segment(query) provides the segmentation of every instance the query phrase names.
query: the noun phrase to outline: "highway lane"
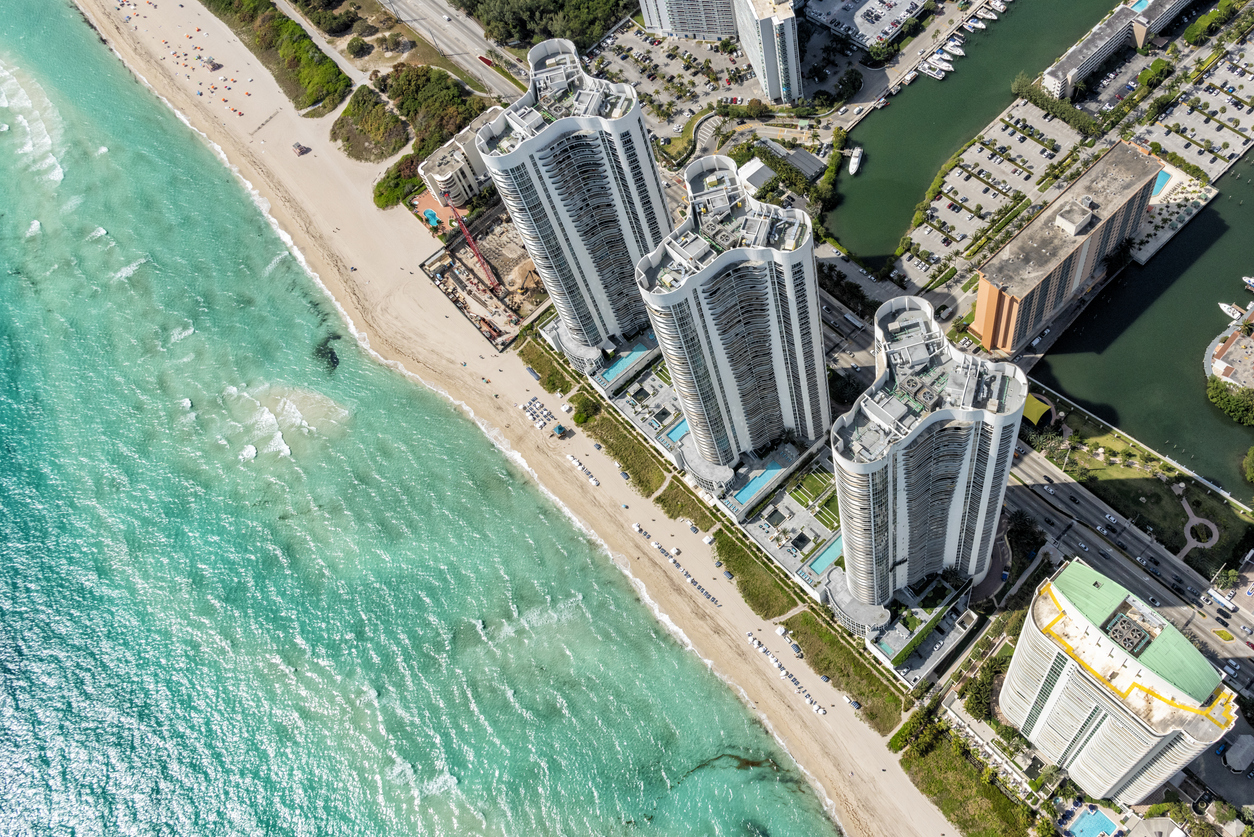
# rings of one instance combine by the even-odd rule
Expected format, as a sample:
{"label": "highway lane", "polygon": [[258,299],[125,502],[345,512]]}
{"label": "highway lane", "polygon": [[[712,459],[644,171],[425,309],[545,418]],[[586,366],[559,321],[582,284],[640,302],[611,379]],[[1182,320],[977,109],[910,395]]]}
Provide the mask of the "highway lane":
{"label": "highway lane", "polygon": [[[1181,630],[1190,630],[1201,639],[1212,662],[1222,665],[1225,660],[1254,658],[1254,649],[1244,643],[1254,639],[1241,630],[1243,625],[1254,631],[1249,612],[1241,608],[1234,615],[1223,612],[1214,604],[1202,605],[1199,595],[1187,592],[1189,586],[1204,594],[1210,584],[1116,514],[1046,460],[1025,447],[1030,452],[1016,460],[1006,496],[1007,509],[1025,509],[1066,555],[1080,558],[1148,602],[1153,595],[1159,611]],[[1215,617],[1223,617],[1236,640],[1227,643],[1211,632],[1220,626]],[[1249,666],[1236,678],[1242,686],[1249,687]],[[1119,522],[1113,524],[1104,516],[1110,512]],[[1185,590],[1183,595],[1171,588],[1173,584]],[[1137,555],[1145,559],[1144,566],[1136,561]],[[1105,529],[1105,535],[1097,531],[1098,525]],[[1044,479],[1045,475],[1054,480],[1052,484]],[[1073,494],[1079,502],[1069,500]],[[1118,547],[1121,541],[1128,549]]]}
{"label": "highway lane", "polygon": [[480,55],[486,57],[489,51],[495,48],[475,21],[443,0],[382,0],[394,16],[416,30],[419,35],[433,43],[443,54],[485,85],[489,92],[511,102],[520,95],[519,89],[479,60]]}

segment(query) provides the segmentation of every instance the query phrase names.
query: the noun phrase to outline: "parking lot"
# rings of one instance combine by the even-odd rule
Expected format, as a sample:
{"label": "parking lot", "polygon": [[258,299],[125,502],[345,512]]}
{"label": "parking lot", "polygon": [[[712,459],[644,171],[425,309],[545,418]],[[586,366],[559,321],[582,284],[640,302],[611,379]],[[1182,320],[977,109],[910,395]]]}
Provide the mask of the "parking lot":
{"label": "parking lot", "polygon": [[892,40],[902,23],[921,9],[923,0],[811,0],[806,7],[805,14],[812,21],[832,28],[863,47]]}
{"label": "parking lot", "polygon": [[[1018,100],[985,129],[977,142],[962,153],[958,164],[947,176],[939,194],[925,213],[924,223],[909,234],[918,249],[915,255],[906,254],[894,267],[921,288],[940,275],[942,258],[952,253],[959,254],[976,241],[987,226],[997,221],[997,213],[1028,198],[1035,204],[1048,201],[1039,188],[1048,182],[1043,179],[1050,164],[1065,159],[1081,138],[1075,130],[1023,100]],[[950,262],[961,270],[963,266],[956,257]]]}
{"label": "parking lot", "polygon": [[[1177,103],[1162,116],[1157,124],[1142,133],[1146,142],[1157,142],[1166,150],[1179,154],[1183,159],[1200,167],[1214,180],[1251,145],[1251,131],[1254,127],[1254,77],[1247,61],[1242,64],[1221,60],[1194,85],[1184,88]],[[1251,89],[1247,91],[1244,84],[1251,81]]]}
{"label": "parking lot", "polygon": [[614,73],[633,86],[641,99],[646,125],[662,140],[679,135],[687,121],[704,107],[726,96],[741,99],[762,98],[762,92],[753,69],[742,53],[724,54],[712,44],[685,39],[656,36],[633,27],[609,36],[586,55],[588,70],[604,77]]}
{"label": "parking lot", "polygon": [[1099,118],[1103,113],[1113,109],[1136,88],[1139,74],[1153,63],[1153,57],[1141,55],[1129,47],[1114,56],[1090,75],[1085,82],[1089,91],[1083,98],[1077,97],[1077,104],[1092,116]]}

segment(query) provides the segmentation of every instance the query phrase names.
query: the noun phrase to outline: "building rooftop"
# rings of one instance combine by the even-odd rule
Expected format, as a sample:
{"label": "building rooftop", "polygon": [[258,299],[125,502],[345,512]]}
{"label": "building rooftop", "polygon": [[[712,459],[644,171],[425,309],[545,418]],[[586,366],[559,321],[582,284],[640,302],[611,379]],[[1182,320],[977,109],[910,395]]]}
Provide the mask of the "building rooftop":
{"label": "building rooftop", "polygon": [[510,153],[523,141],[536,135],[550,124],[567,117],[598,117],[612,120],[620,118],[631,110],[636,101],[635,92],[630,86],[593,78],[585,73],[573,44],[567,40],[555,39],[541,43],[532,49],[528,56],[531,66],[530,90],[505,110],[504,118],[494,128],[480,133],[485,153],[498,156]]}
{"label": "building rooftop", "polygon": [[1162,164],[1155,158],[1122,141],[1114,146],[987,262],[980,270],[987,280],[1012,296],[1022,299],[1072,253],[1079,243],[1078,237],[1091,230],[1094,225],[1088,216],[1100,222],[1118,210],[1162,169]]}
{"label": "building rooftop", "polygon": [[1140,14],[1129,6],[1120,5],[1113,13],[1097,25],[1045,72],[1050,75],[1064,78],[1076,71],[1090,58],[1114,38],[1122,37],[1134,19]]}
{"label": "building rooftop", "polygon": [[496,118],[503,110],[498,106],[493,106],[475,118],[453,138],[440,147],[423,162],[422,170],[438,178],[457,170],[464,164],[465,159],[462,149],[473,141],[479,130]]}
{"label": "building rooftop", "polygon": [[1160,733],[1182,728],[1200,740],[1216,740],[1232,723],[1236,715],[1233,694],[1223,687],[1220,675],[1195,647],[1167,620],[1120,585],[1079,561],[1072,561],[1042,588],[1032,604],[1032,618],[1041,631],[1147,724]]}
{"label": "building rooftop", "polygon": [[689,166],[685,172],[690,198],[690,218],[663,241],[663,256],[656,266],[647,267],[647,261],[640,263],[639,284],[643,290],[661,293],[678,289],[688,278],[706,267],[721,254],[732,249],[769,247],[782,251],[792,251],[804,244],[810,233],[809,219],[803,212],[760,202],[749,196],[740,172],[728,157],[706,157]]}
{"label": "building rooftop", "polygon": [[1027,395],[1025,387],[1009,365],[984,362],[953,347],[942,333],[929,307],[918,307],[918,301],[895,308],[894,304],[913,298],[899,298],[883,305],[876,315],[877,382],[857,400],[853,409],[836,426],[835,441],[841,454],[857,462],[873,462],[883,457],[891,445],[905,438],[929,415],[940,409],[984,410],[998,414],[1009,413],[1019,409]]}
{"label": "building rooftop", "polygon": [[[1238,326],[1216,348],[1211,360],[1214,373],[1225,380],[1242,387],[1254,387],[1254,338],[1244,336]],[[1254,320],[1254,305],[1242,320],[1242,324]]]}

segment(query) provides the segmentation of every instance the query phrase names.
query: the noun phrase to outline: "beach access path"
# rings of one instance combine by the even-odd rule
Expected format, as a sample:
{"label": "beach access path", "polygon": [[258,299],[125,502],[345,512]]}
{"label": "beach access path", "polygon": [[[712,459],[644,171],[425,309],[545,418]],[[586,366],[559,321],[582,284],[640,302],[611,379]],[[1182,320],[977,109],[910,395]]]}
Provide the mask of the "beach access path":
{"label": "beach access path", "polygon": [[[478,332],[416,268],[440,246],[404,209],[377,210],[370,189],[387,165],[351,161],[328,138],[336,113],[317,119],[302,118],[263,66],[222,22],[193,0],[119,4],[105,0],[76,0],[101,35],[129,67],[212,141],[268,205],[269,211],[342,310],[357,336],[383,361],[402,368],[461,405],[502,446],[521,454],[536,478],[581,521],[592,522],[613,556],[717,673],[739,691],[807,773],[846,832],[854,837],[956,837],[959,832],[912,783],[878,734],[860,721],[835,690],[800,662],[792,667],[807,691],[821,699],[829,714],[819,717],[746,641],[746,630],[776,645],[772,625],[753,614],[713,564],[710,548],[684,526],[671,521],[619,479],[605,479],[596,489],[564,457],[574,453],[596,474],[613,475],[613,463],[582,434],[563,442],[536,430],[516,406],[536,395],[554,409],[559,403],[541,390],[515,354],[492,355]],[[682,562],[724,605],[715,609],[655,550],[629,527],[639,521],[665,546],[681,548]],[[181,57],[194,43],[223,66],[212,73]],[[311,150],[298,157],[291,148],[297,141]],[[213,82],[221,92],[196,96]]]}

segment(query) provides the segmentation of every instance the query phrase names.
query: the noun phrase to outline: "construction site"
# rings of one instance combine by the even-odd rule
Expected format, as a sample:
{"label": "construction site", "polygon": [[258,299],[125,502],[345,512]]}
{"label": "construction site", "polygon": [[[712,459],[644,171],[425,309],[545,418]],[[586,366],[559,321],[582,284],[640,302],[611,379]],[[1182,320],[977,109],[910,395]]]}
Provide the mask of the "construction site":
{"label": "construction site", "polygon": [[[499,202],[480,213],[468,223],[456,212],[450,212],[448,240],[444,249],[421,265],[422,270],[478,329],[497,351],[502,349],[512,341],[526,321],[546,303],[548,298],[540,279],[503,205]],[[423,217],[415,208],[414,213],[421,221]]]}

